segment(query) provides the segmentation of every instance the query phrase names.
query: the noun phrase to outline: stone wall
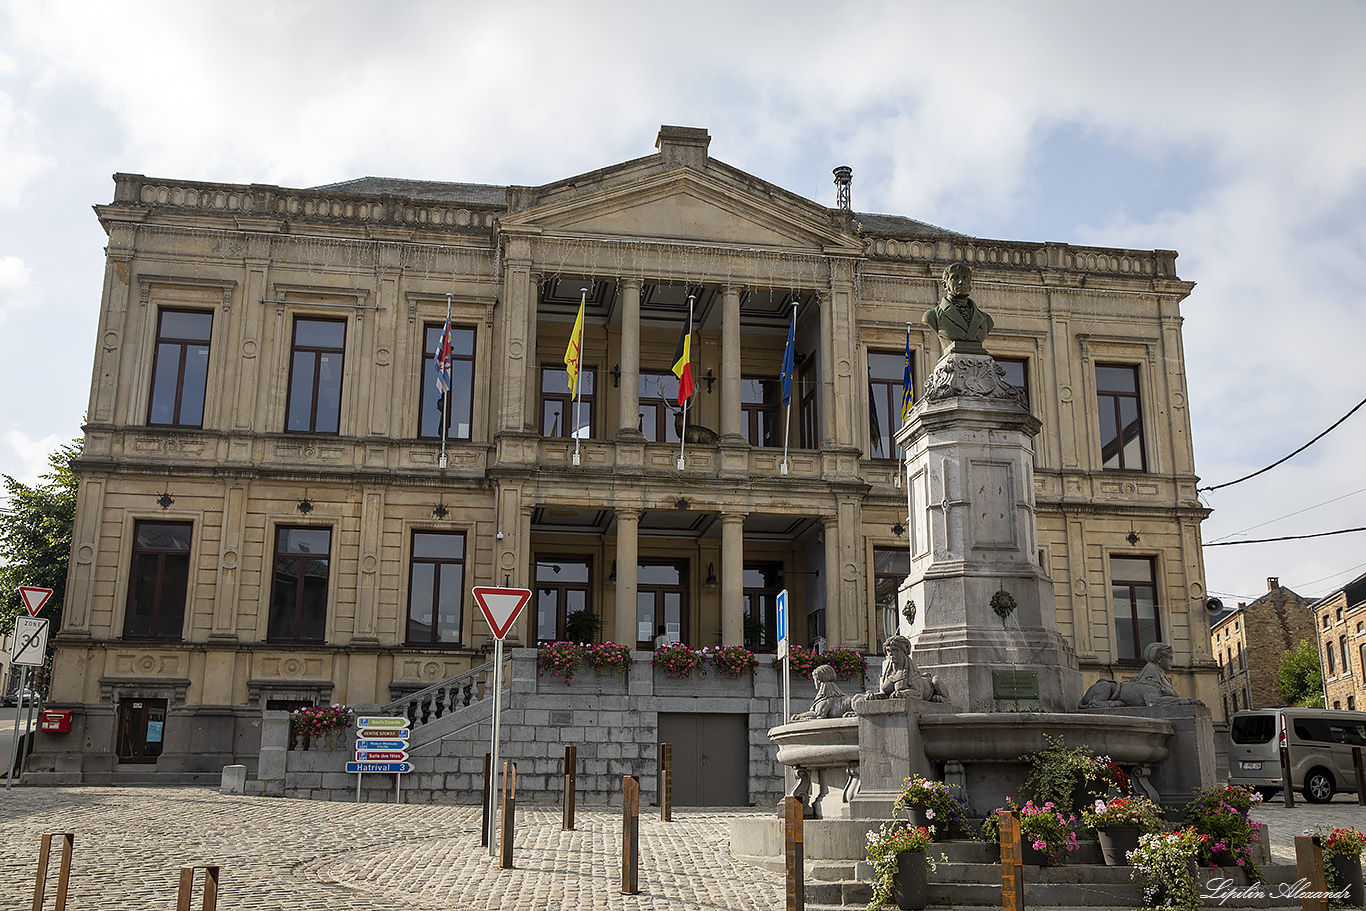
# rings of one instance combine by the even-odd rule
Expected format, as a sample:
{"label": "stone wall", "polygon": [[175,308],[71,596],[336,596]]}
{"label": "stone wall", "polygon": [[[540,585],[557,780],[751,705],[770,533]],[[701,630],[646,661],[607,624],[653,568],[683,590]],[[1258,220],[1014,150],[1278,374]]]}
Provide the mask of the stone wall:
{"label": "stone wall", "polygon": [[[512,649],[511,680],[503,692],[501,757],[517,763],[518,801],[545,804],[561,800],[564,747],[576,746],[578,803],[606,805],[618,799],[623,774],[637,775],[647,802],[657,800],[658,718],[661,713],[714,713],[747,715],[749,804],[774,807],[783,794],[783,770],[766,732],[781,720],[781,678],[767,656],[761,656],[758,670],[731,680],[709,668],[707,675],[675,680],[652,668],[650,652],[635,652],[630,677],[598,676],[585,667],[569,681],[537,674],[535,648]],[[485,714],[464,727],[427,741],[420,726],[414,729],[410,755],[415,771],[403,777],[403,802],[478,803],[481,795],[484,755],[490,748],[491,716]],[[356,800],[357,776],[341,771],[353,756],[350,749],[287,751],[288,714],[267,712],[258,775],[248,783],[248,793],[333,800]],[[394,775],[366,775],[362,783],[362,801],[394,800]],[[815,692],[810,680],[793,679],[791,700],[792,712],[807,710]],[[868,679],[876,680],[881,658],[869,657]],[[857,680],[840,685],[850,694],[863,688]]]}

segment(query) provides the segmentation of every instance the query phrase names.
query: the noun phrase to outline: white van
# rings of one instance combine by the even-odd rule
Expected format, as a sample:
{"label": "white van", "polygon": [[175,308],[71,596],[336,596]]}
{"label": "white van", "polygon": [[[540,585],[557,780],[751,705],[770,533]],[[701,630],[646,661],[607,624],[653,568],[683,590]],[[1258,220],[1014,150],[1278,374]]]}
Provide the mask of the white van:
{"label": "white van", "polygon": [[1352,747],[1361,747],[1366,754],[1366,712],[1286,707],[1282,708],[1238,711],[1230,723],[1229,774],[1231,784],[1257,788],[1265,797],[1278,792],[1282,786],[1279,749],[1282,742],[1288,747],[1292,787],[1301,790],[1306,800],[1317,803],[1329,802],[1335,792],[1356,792],[1357,786]]}

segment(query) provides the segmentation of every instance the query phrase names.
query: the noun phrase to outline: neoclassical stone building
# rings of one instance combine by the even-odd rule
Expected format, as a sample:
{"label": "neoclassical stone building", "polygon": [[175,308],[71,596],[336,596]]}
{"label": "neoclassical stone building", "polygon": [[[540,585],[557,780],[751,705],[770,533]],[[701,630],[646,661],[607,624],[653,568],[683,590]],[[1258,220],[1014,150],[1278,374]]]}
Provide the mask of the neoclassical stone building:
{"label": "neoclassical stone building", "polygon": [[[1176,276],[1176,253],[976,239],[906,218],[822,206],[709,157],[706,130],[664,126],[654,154],[533,188],[368,178],[306,190],[116,175],[113,202],[95,209],[109,237],[64,628],[57,640],[52,705],[74,710],[73,733],[42,737],[31,768],[53,780],[133,780],[155,768],[163,776],[254,760],[262,711],[315,702],[384,703],[487,661],[489,633],[469,594],[474,584],[513,584],[537,593],[514,634],[522,645],[559,637],[579,608],[603,618],[599,638],[649,648],[659,629],[690,646],[751,642],[771,649],[776,592],[790,591],[795,639],[873,652],[896,621],[896,591],[908,569],[907,500],[895,448],[906,347],[916,385],[940,357],[940,340],[919,318],[939,298],[941,271],[958,260],[973,267],[974,297],[996,320],[988,345],[1042,422],[1034,459],[1041,564],[1054,583],[1059,626],[1089,680],[1130,674],[1148,641],[1164,639],[1176,648],[1175,685],[1216,705],[1219,685],[1204,613],[1205,591],[1179,305],[1194,286]],[[689,441],[680,449],[672,368],[692,296],[694,397],[688,408]],[[562,359],[581,299],[585,301],[582,400],[570,403]],[[450,303],[454,389],[443,413],[432,362]],[[780,361],[795,308],[797,362],[790,411],[781,405]]]}

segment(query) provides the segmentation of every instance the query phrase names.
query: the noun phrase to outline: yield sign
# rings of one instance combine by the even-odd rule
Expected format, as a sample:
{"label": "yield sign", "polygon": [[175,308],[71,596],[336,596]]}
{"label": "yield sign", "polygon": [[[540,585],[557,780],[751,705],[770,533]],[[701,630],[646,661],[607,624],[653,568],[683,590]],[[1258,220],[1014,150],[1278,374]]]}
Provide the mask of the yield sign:
{"label": "yield sign", "polygon": [[53,594],[53,590],[49,588],[26,586],[18,586],[18,592],[30,616],[36,617]]}
{"label": "yield sign", "polygon": [[477,586],[472,589],[474,597],[482,613],[497,639],[501,640],[505,637],[524,606],[530,599],[532,594],[531,590],[521,589]]}

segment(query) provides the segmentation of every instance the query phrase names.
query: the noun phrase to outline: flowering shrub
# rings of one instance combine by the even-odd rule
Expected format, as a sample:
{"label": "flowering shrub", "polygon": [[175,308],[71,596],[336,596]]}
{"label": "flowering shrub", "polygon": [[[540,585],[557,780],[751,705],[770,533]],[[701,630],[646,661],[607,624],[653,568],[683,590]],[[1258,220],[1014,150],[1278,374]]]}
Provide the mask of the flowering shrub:
{"label": "flowering shrub", "polygon": [[966,806],[958,787],[939,781],[931,780],[915,775],[906,779],[902,791],[893,806],[894,815],[914,807],[922,807],[927,820],[937,825],[946,826],[953,824],[965,825],[967,815]]}
{"label": "flowering shrub", "polygon": [[1160,908],[1175,911],[1196,911],[1202,906],[1191,864],[1204,842],[1204,837],[1190,827],[1173,832],[1144,834],[1140,839],[1138,848],[1128,854],[1132,880],[1142,884],[1145,908]]}
{"label": "flowering shrub", "polygon": [[[1000,809],[1011,810],[1019,814],[1023,843],[1044,854],[1046,864],[1060,864],[1067,854],[1079,848],[1075,829],[1077,821],[1074,815],[1061,813],[1052,802],[1037,804],[1028,800],[1023,807],[1016,804],[1013,799],[1007,798],[1007,804]],[[982,838],[989,843],[1000,843],[998,811],[992,811],[982,825]]]}
{"label": "flowering shrub", "polygon": [[702,650],[723,675],[732,678],[736,678],[745,673],[753,672],[759,662],[753,652],[743,646],[717,646]]}
{"label": "flowering shrub", "polygon": [[1141,797],[1116,797],[1107,801],[1098,799],[1091,807],[1082,810],[1082,821],[1088,828],[1097,829],[1112,825],[1137,825],[1146,833],[1158,832],[1164,828],[1159,807],[1149,799]]}
{"label": "flowering shrub", "polygon": [[539,645],[537,657],[538,676],[548,675],[563,677],[566,683],[569,684],[583,659],[583,647],[574,642],[558,641]]}
{"label": "flowering shrub", "polygon": [[1093,756],[1088,758],[1084,779],[1087,783],[1102,789],[1113,788],[1121,794],[1127,794],[1131,792],[1131,778],[1121,767],[1107,756]]}
{"label": "flowering shrub", "polygon": [[[790,648],[790,668],[791,674],[808,680],[815,668],[823,664],[828,664],[835,668],[838,680],[845,681],[856,677],[862,681],[866,675],[866,663],[864,657],[856,651],[845,648],[836,648],[821,653],[793,644]],[[775,656],[772,663],[776,667],[781,667],[782,659]]]}
{"label": "flowering shrub", "polygon": [[1362,833],[1353,827],[1329,829],[1323,825],[1313,830],[1307,831],[1303,834],[1320,836],[1322,851],[1325,856],[1338,855],[1356,856],[1360,854],[1366,847],[1366,833]]}
{"label": "flowering shrub", "polygon": [[705,674],[704,662],[706,657],[702,651],[694,650],[681,642],[657,649],[654,653],[652,660],[654,666],[663,668],[667,677],[690,677],[695,670]]}
{"label": "flowering shrub", "polygon": [[338,704],[328,706],[317,706],[305,707],[292,711],[290,721],[290,737],[292,742],[302,735],[314,744],[330,736],[334,738],[348,729],[353,721],[353,712],[350,707]]}
{"label": "flowering shrub", "polygon": [[1198,788],[1194,799],[1185,808],[1184,824],[1206,837],[1199,847],[1199,863],[1213,867],[1218,866],[1218,855],[1230,856],[1236,865],[1243,868],[1251,882],[1263,881],[1261,869],[1253,858],[1252,844],[1259,840],[1259,829],[1249,818],[1250,807],[1262,799],[1253,789],[1228,785],[1213,788]]}
{"label": "flowering shrub", "polygon": [[[867,856],[874,869],[872,898],[867,906],[867,911],[878,911],[893,898],[893,876],[896,871],[899,854],[912,851],[927,852],[928,847],[933,843],[934,827],[917,827],[902,819],[895,819],[884,823],[878,830],[867,832]],[[926,853],[925,861],[930,871],[934,871],[934,865]]]}
{"label": "flowering shrub", "polygon": [[599,645],[585,645],[581,647],[583,663],[592,668],[597,672],[610,671],[617,673],[624,677],[628,676],[633,663],[630,646],[612,642],[607,642]]}

